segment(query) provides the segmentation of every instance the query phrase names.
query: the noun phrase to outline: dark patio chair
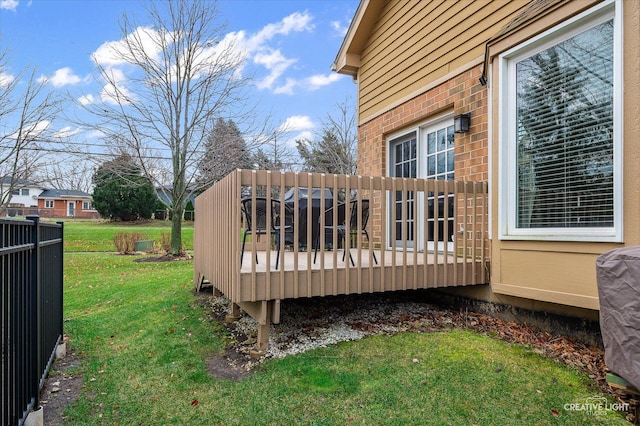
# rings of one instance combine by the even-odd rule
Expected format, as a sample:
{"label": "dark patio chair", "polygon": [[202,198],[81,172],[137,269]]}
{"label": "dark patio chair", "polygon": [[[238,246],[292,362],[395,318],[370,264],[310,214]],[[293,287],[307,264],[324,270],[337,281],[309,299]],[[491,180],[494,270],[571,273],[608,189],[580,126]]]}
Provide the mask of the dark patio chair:
{"label": "dark patio chair", "polygon": [[[241,210],[245,217],[246,225],[243,234],[241,257],[241,266],[242,264],[247,235],[251,233],[254,237],[260,235],[266,235],[268,227],[267,220],[267,201],[266,197],[255,197],[255,217],[252,216],[253,208],[253,198],[245,198],[241,200]],[[277,250],[276,267],[277,270],[279,265],[280,245],[280,231],[284,226],[285,234],[292,233],[294,216],[292,208],[284,204],[284,209],[285,213],[284,220],[281,220],[280,213],[280,200],[271,200],[271,222],[270,226],[271,234],[275,236]],[[257,253],[256,255],[256,265],[258,262]],[[267,243],[270,251],[270,242]]]}
{"label": "dark patio chair", "polygon": [[[346,214],[345,203],[339,203],[337,207],[338,211],[338,217],[336,229],[338,236],[338,242],[344,247],[345,239],[348,231],[349,236],[357,236],[358,233],[362,233],[370,244],[369,234],[366,229],[369,217],[369,199],[362,199],[360,211],[358,211],[358,200],[354,200],[350,201],[350,212],[349,227],[347,231],[345,218]],[[324,229],[325,235],[329,232],[333,232],[334,227],[333,222],[333,207],[325,210],[325,224]],[[315,263],[319,246],[319,231],[316,237],[314,259]],[[351,253],[349,253],[352,266],[356,266]],[[358,230],[358,214],[361,213],[360,223],[361,227]],[[372,253],[375,264],[378,264],[377,258],[374,252]],[[343,263],[346,256],[346,248],[343,253]]]}

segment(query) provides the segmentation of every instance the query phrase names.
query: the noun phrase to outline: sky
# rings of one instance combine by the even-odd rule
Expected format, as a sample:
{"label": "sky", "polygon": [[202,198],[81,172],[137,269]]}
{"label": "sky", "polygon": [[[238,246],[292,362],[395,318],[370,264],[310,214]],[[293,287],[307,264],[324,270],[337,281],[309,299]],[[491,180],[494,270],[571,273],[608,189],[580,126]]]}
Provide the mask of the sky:
{"label": "sky", "polygon": [[[295,139],[309,136],[320,129],[322,119],[335,110],[335,104],[348,98],[355,102],[356,86],[351,77],[337,74],[330,69],[358,5],[358,0],[291,0],[269,1],[247,0],[218,0],[220,23],[226,24],[224,35],[238,41],[246,50],[247,62],[241,73],[252,77],[253,85],[249,91],[252,103],[256,104],[261,114],[269,114],[274,125],[285,125],[290,130],[287,141],[292,146]],[[146,18],[139,0],[0,0],[0,51],[8,51],[8,68],[0,70],[0,81],[17,76],[24,69],[35,69],[39,79],[46,82],[48,89],[71,95],[88,102],[100,102],[101,92],[106,89],[94,78],[97,74],[96,61],[108,61],[104,52],[109,45],[122,40],[119,23],[124,12],[143,23]],[[61,134],[75,135],[81,130],[61,120],[55,124]]]}

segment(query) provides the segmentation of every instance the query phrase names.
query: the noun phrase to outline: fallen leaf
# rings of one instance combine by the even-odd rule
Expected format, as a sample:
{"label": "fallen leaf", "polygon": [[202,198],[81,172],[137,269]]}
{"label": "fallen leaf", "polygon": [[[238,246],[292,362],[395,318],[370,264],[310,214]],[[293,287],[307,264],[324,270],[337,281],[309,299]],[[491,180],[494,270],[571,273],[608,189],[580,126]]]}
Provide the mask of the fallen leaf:
{"label": "fallen leaf", "polygon": [[191,402],[191,406],[195,406],[194,407],[199,405],[199,401],[195,399]]}
{"label": "fallen leaf", "polygon": [[552,408],[551,413],[554,417],[559,417],[560,415],[560,414],[557,409],[553,409]]}

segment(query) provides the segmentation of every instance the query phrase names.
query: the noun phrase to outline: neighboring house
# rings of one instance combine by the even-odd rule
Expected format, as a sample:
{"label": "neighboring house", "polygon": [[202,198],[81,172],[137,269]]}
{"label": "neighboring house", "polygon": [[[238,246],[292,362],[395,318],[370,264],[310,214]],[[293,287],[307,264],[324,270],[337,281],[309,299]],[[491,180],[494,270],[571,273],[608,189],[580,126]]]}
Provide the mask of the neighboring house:
{"label": "neighboring house", "polygon": [[23,179],[16,179],[13,183],[13,187],[8,198],[6,196],[12,184],[11,177],[5,176],[0,178],[0,199],[5,200],[5,204],[18,207],[37,207],[37,196],[43,191],[43,187]]}
{"label": "neighboring house", "polygon": [[[38,215],[42,217],[62,218],[66,217],[99,218],[99,214],[93,207],[91,194],[82,191],[70,190],[47,189],[42,186],[19,178],[15,183],[10,197],[5,204],[2,214],[14,216]],[[10,185],[11,181],[9,177],[2,177],[0,181],[0,192],[6,193]]]}
{"label": "neighboring house", "polygon": [[[362,0],[334,63],[334,70],[358,81],[358,172],[362,175],[489,181],[490,284],[457,290],[468,296],[522,307],[597,319],[599,306],[594,260],[602,253],[615,248],[640,244],[640,223],[638,219],[640,170],[640,1],[561,0],[461,1]],[[470,114],[469,130],[455,132],[454,117]],[[373,224],[373,240],[386,230],[383,224]]]}
{"label": "neighboring house", "polygon": [[99,214],[94,208],[92,204],[92,195],[85,192],[76,190],[69,190],[47,189],[42,192],[38,197],[38,205],[40,217],[54,217],[58,218],[67,217],[90,218],[99,218]]}

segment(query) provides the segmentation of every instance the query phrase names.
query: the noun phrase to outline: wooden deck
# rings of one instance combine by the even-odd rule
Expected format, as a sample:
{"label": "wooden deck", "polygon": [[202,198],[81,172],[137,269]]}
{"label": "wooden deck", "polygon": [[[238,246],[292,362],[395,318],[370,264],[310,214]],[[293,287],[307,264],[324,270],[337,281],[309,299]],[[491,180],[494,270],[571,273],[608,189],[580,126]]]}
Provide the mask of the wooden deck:
{"label": "wooden deck", "polygon": [[[232,316],[241,308],[259,321],[258,349],[267,348],[269,323],[279,321],[279,303],[284,299],[473,285],[488,283],[487,186],[484,182],[431,181],[419,179],[373,177],[237,170],[197,197],[194,239],[194,283],[197,289],[206,280],[232,301]],[[264,222],[271,223],[289,212],[295,219],[286,227],[272,226],[264,230],[265,234],[255,238],[256,244],[247,243],[241,264],[243,230],[247,223],[246,214],[254,216],[258,213],[254,204],[262,198],[264,205],[277,205],[275,209],[269,211]],[[298,241],[319,241],[319,246],[346,247],[353,258],[352,265],[348,253],[343,262],[344,250],[318,250],[316,262],[314,251],[278,247],[275,241],[284,241],[288,238]],[[325,229],[330,222],[347,226],[349,216],[357,236],[340,241],[336,230],[318,238],[311,229]],[[323,198],[317,203],[315,216],[299,194],[330,193],[331,198]],[[254,208],[241,214],[242,199],[251,201]],[[328,207],[341,204],[343,209],[341,213],[317,214],[332,211]],[[295,196],[285,208],[285,193]],[[362,229],[367,229],[369,238],[365,238]],[[276,268],[277,249],[281,254]],[[343,203],[346,193],[351,201]],[[449,207],[442,208],[443,201]]]}
{"label": "wooden deck", "polygon": [[[468,285],[472,283],[482,283],[487,275],[484,262],[477,260],[439,253],[371,250],[371,257],[368,251],[363,252],[356,249],[350,249],[355,266],[349,262],[348,255],[342,260],[343,250],[325,252],[323,257],[319,251],[315,264],[313,260],[314,252],[283,252],[283,267],[275,268],[276,251],[270,251],[270,268],[267,274],[267,252],[256,252],[259,263],[251,262],[250,256],[245,256],[241,270],[240,285],[240,299],[247,300],[283,299],[361,293],[409,290],[414,289],[437,288]],[[374,253],[378,263],[373,260]]]}

